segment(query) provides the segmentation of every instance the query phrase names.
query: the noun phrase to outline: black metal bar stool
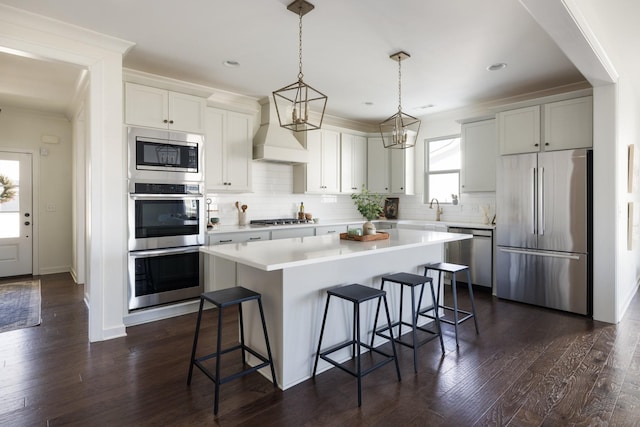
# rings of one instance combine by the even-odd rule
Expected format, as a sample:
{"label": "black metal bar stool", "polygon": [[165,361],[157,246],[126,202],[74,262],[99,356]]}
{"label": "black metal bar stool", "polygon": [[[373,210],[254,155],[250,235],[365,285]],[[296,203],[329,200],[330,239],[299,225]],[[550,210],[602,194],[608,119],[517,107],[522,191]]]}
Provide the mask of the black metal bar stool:
{"label": "black metal bar stool", "polygon": [[[438,271],[437,306],[444,310],[448,310],[453,312],[454,319],[450,320],[443,317],[439,320],[443,322],[454,325],[456,342],[456,346],[459,347],[458,336],[458,325],[462,323],[470,318],[474,318],[476,333],[479,334],[472,284],[470,276],[470,271],[468,266],[442,262],[424,265],[424,274],[426,277],[429,271]],[[463,310],[458,307],[456,274],[460,272],[466,272],[469,295],[472,309],[471,312]],[[443,273],[450,273],[452,277],[453,308],[440,303],[440,287],[443,281]],[[420,310],[418,314],[429,318],[435,317],[427,313],[428,310]],[[465,315],[459,319],[459,312]],[[436,317],[439,317],[436,312]]]}
{"label": "black metal bar stool", "polygon": [[[220,385],[270,365],[274,388],[277,384],[272,358],[260,294],[243,287],[234,287],[216,291],[208,292],[201,294],[200,303],[187,382],[190,385],[194,366],[196,366],[215,383],[214,416],[218,414],[219,392]],[[259,308],[268,357],[263,356],[244,344],[244,326],[242,308],[242,303],[256,299]],[[218,319],[216,352],[196,358],[196,352],[203,308],[205,300],[218,307]],[[225,349],[221,348],[222,325],[223,309],[238,304],[240,332],[240,344]],[[246,365],[246,359],[245,350],[263,362],[223,378],[220,377],[220,367],[221,363],[220,356],[236,350],[241,350],[243,365]],[[212,358],[216,358],[215,375],[201,363]]]}
{"label": "black metal bar stool", "polygon": [[[418,311],[427,312],[431,310],[435,310],[437,300],[434,293],[433,282],[431,277],[408,273],[397,273],[382,276],[381,285],[381,290],[383,290],[386,282],[396,283],[401,285],[400,290],[400,306],[399,319],[388,325],[378,329],[377,328],[378,317],[380,308],[380,302],[379,300],[374,323],[374,332],[371,339],[371,346],[373,346],[376,335],[389,339],[393,339],[391,334],[386,334],[391,328],[398,327],[398,333],[394,339],[396,343],[413,349],[414,357],[414,371],[417,372],[417,351],[418,347],[439,337],[441,348],[443,353],[445,352],[441,330],[438,316],[433,316],[435,323],[435,331],[421,326],[417,326],[418,315]],[[428,284],[431,292],[433,304],[429,307],[419,310],[420,304],[416,307],[415,296],[415,288],[420,285],[420,303],[421,301],[425,283]],[[411,323],[402,320],[403,308],[403,293],[405,285],[410,287],[411,297]],[[411,335],[412,341],[409,343],[402,340],[402,325],[411,327]],[[429,334],[426,338],[418,342],[418,331],[422,331]]]}
{"label": "black metal bar stool", "polygon": [[[385,291],[358,284],[352,284],[327,291],[328,295],[324,313],[320,336],[313,371],[313,376],[315,378],[319,357],[326,361],[357,378],[358,392],[358,406],[361,406],[361,378],[373,371],[394,360],[399,382],[401,379],[396,350],[393,338],[391,341],[393,353],[392,355],[375,348],[361,341],[360,336],[361,331],[359,311],[360,304],[364,302],[376,299],[384,302],[388,323],[390,323],[390,319],[386,295]],[[343,343],[335,345],[321,352],[321,346],[326,322],[330,299],[333,296],[352,302],[354,306],[353,317],[353,338]],[[328,357],[329,354],[352,345],[352,358],[356,358],[356,365],[355,370],[342,366],[342,364]],[[384,359],[363,370],[361,363],[361,347],[365,347],[369,350],[385,357]]]}

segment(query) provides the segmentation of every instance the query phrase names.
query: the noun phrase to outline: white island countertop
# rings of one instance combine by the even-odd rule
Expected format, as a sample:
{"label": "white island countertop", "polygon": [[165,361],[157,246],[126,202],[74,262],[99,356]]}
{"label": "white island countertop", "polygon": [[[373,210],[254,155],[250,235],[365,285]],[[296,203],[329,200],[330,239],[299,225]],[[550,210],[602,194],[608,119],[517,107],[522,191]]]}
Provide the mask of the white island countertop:
{"label": "white island countertop", "polygon": [[387,230],[390,235],[389,239],[364,242],[340,239],[338,235],[327,235],[302,237],[263,241],[204,246],[199,249],[202,252],[266,271],[271,271],[331,261],[363,256],[376,252],[376,253],[391,252],[398,250],[432,245],[471,238],[472,235],[432,231],[396,229]]}

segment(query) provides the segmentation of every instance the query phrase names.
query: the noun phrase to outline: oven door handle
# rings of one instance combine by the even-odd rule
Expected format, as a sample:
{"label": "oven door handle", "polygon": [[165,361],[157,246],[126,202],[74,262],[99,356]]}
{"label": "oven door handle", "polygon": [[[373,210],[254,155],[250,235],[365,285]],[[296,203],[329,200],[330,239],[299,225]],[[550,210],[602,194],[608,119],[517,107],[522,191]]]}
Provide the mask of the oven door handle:
{"label": "oven door handle", "polygon": [[198,246],[180,249],[174,248],[160,249],[137,251],[133,252],[129,252],[129,255],[134,258],[169,255],[182,254],[188,253],[199,252],[199,245]]}
{"label": "oven door handle", "polygon": [[205,197],[201,194],[148,194],[130,193],[130,198],[133,200],[148,200],[169,199],[199,199]]}

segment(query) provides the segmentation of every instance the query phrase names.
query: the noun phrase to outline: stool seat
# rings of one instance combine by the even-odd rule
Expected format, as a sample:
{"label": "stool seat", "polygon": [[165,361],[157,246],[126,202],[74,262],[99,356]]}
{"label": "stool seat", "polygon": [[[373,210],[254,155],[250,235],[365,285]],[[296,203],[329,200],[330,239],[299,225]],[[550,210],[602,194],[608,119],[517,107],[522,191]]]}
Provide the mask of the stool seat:
{"label": "stool seat", "polygon": [[[188,375],[187,384],[191,383],[194,365],[215,383],[214,410],[214,415],[218,414],[219,400],[219,391],[220,385],[268,366],[270,366],[273,384],[277,389],[277,382],[268,337],[261,298],[261,294],[239,286],[203,293],[201,295]],[[244,338],[244,327],[242,303],[254,300],[257,302],[259,309],[268,357],[265,357],[246,345]],[[218,307],[217,343],[216,352],[202,356],[196,358],[196,353],[203,310],[205,300]],[[240,334],[240,344],[225,349],[221,349],[222,325],[222,319],[223,309],[238,305]],[[240,349],[242,356],[242,365],[246,365],[246,351],[262,362],[225,377],[220,376],[221,355],[232,352]],[[202,362],[215,358],[215,373],[210,371]]]}
{"label": "stool seat", "polygon": [[[442,318],[439,321],[453,325],[456,339],[456,347],[459,347],[458,332],[458,325],[471,318],[473,318],[475,326],[476,334],[479,334],[472,284],[470,274],[470,270],[468,266],[458,264],[442,262],[437,262],[424,265],[424,274],[426,277],[429,271],[438,271],[438,287],[436,304],[438,308],[453,312],[454,318],[453,320]],[[457,294],[457,285],[456,274],[461,272],[466,272],[469,295],[472,309],[471,312],[463,310],[458,307]],[[452,277],[451,283],[452,287],[453,307],[440,304],[440,287],[443,281],[442,275],[445,273],[450,273]],[[417,315],[431,318],[440,318],[436,310],[435,316],[428,314],[428,310],[421,310]],[[459,317],[460,312],[465,316]]]}
{"label": "stool seat", "polygon": [[[420,311],[424,313],[435,309],[436,305],[436,299],[433,288],[432,278],[427,276],[403,272],[381,276],[381,290],[383,290],[386,282],[396,283],[402,285],[400,289],[400,304],[399,319],[380,328],[377,328],[377,324],[380,305],[379,303],[374,323],[374,331],[371,341],[371,346],[373,346],[375,335],[392,340],[399,344],[413,349],[414,357],[414,371],[417,372],[417,348],[439,337],[442,352],[445,353],[444,345],[438,316],[434,316],[436,331],[417,325],[418,315]],[[403,304],[404,300],[403,296],[404,286],[409,286],[411,289],[411,323],[407,322],[403,320]],[[431,293],[433,304],[429,307],[420,309],[425,283],[429,286]],[[402,326],[407,326],[411,327],[411,343],[402,340]],[[415,300],[415,287],[420,286],[420,293],[419,302],[417,306]],[[418,330],[429,334],[425,339],[418,341]],[[394,339],[390,333],[392,328],[398,326],[398,333]]]}
{"label": "stool seat", "polygon": [[[373,347],[361,341],[360,314],[359,307],[361,303],[377,299],[384,302],[388,322],[390,323],[389,313],[385,291],[358,284],[351,284],[327,291],[327,297],[319,341],[314,363],[313,374],[314,379],[316,375],[319,357],[336,367],[357,378],[358,394],[358,406],[361,406],[361,378],[392,361],[395,363],[398,381],[401,380],[395,345],[393,339],[391,341],[393,354],[389,354]],[[353,337],[349,341],[334,345],[325,350],[321,350],[331,296],[346,300],[353,303]],[[343,364],[333,359],[328,355],[347,347],[352,347],[352,359],[355,359],[355,370],[341,365]],[[361,367],[361,347],[385,357],[365,370]]]}
{"label": "stool seat", "polygon": [[261,294],[240,286],[203,293],[201,295],[202,298],[218,307],[224,308],[229,306],[236,305],[243,302],[261,298]]}

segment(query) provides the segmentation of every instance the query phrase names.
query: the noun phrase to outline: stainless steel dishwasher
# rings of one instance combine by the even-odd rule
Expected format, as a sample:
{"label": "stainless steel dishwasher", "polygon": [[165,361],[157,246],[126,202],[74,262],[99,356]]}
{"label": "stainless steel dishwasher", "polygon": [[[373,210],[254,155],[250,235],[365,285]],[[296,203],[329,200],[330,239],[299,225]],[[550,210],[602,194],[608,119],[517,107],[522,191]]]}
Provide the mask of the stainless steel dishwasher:
{"label": "stainless steel dishwasher", "polygon": [[[449,227],[448,232],[464,234],[472,234],[474,238],[447,243],[446,260],[452,263],[466,265],[470,266],[471,280],[473,284],[485,287],[492,288],[493,280],[493,230],[455,227]],[[466,282],[466,277],[457,278]]]}

